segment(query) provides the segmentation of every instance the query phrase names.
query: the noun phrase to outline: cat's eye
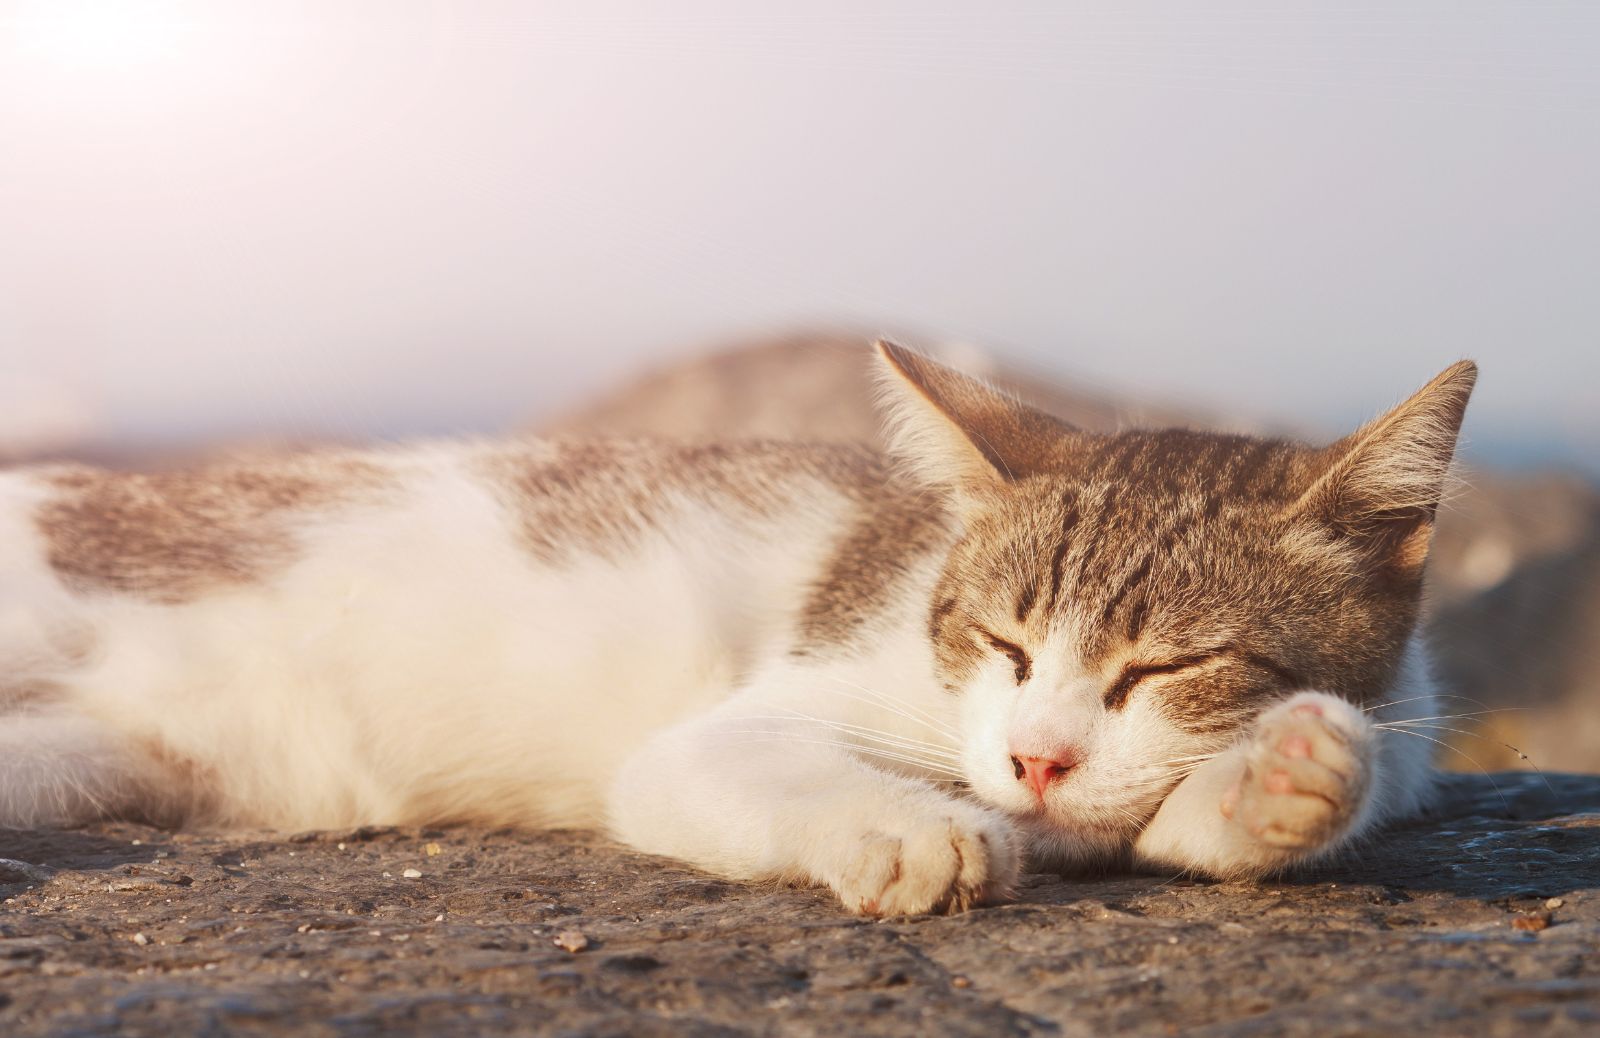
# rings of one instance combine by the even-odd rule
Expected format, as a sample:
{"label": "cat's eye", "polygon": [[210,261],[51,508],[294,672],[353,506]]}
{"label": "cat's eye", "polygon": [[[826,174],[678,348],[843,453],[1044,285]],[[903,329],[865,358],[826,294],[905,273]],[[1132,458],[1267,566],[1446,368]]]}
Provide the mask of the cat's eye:
{"label": "cat's eye", "polygon": [[1158,664],[1128,664],[1105,694],[1104,703],[1106,710],[1116,710],[1124,706],[1133,689],[1144,680],[1152,677],[1176,673],[1194,668],[1209,662],[1227,651],[1226,647],[1169,660]]}
{"label": "cat's eye", "polygon": [[980,630],[979,634],[993,649],[1010,659],[1013,664],[1016,683],[1020,685],[1027,681],[1031,673],[1031,659],[1022,647],[999,637],[987,631]]}

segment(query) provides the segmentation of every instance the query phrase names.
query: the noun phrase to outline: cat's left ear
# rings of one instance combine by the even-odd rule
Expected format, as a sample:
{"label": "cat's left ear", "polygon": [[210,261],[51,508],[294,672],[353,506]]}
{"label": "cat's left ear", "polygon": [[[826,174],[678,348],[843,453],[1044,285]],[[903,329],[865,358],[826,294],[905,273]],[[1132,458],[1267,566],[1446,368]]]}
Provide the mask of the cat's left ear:
{"label": "cat's left ear", "polygon": [[1316,522],[1335,536],[1364,550],[1370,559],[1386,570],[1410,576],[1419,575],[1428,551],[1434,517],[1445,488],[1463,416],[1477,377],[1477,366],[1470,361],[1461,361],[1446,369],[1405,402],[1324,451],[1325,467],[1293,508],[1300,517]]}
{"label": "cat's left ear", "polygon": [[880,361],[880,382],[891,452],[927,483],[951,489],[964,504],[1013,482],[1059,467],[1066,439],[1077,432],[1071,425],[1024,404],[975,378],[963,375],[904,347],[881,340],[875,345]]}

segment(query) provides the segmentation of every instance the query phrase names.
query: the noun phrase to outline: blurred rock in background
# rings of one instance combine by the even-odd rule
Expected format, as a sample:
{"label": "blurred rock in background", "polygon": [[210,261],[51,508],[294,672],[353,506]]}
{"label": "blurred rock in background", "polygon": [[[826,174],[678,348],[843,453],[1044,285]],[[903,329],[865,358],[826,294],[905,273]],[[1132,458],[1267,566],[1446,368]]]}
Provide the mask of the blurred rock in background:
{"label": "blurred rock in background", "polygon": [[[1600,489],[1578,475],[1469,469],[1442,510],[1431,565],[1427,634],[1436,650],[1445,697],[1437,728],[1427,734],[1440,742],[1439,764],[1457,770],[1524,768],[1600,771],[1600,655],[1594,648],[1600,635]],[[766,437],[878,442],[870,354],[857,335],[805,335],[729,350],[645,376],[601,399],[537,428],[539,432],[663,436],[692,439]],[[935,356],[992,381],[1083,428],[1103,430],[1134,426],[1196,424],[1235,431],[1276,431],[1234,416],[1220,418],[1147,402],[1112,398],[1003,368],[976,349],[946,348]]]}

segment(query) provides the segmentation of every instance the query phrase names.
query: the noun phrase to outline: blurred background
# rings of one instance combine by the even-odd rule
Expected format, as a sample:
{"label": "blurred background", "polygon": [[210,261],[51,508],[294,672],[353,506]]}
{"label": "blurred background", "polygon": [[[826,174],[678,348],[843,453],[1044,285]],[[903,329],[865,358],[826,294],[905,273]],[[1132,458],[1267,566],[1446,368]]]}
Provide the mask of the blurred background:
{"label": "blurred background", "polygon": [[1334,438],[1465,355],[1484,366],[1465,432],[1466,486],[1446,511],[1436,549],[1430,624],[1460,716],[1440,721],[1442,764],[1600,770],[1600,20],[1600,6],[1581,0],[1404,2],[1006,3],[499,2],[478,0],[0,0],[0,460],[73,456],[131,465],[247,442],[359,441],[517,429],[871,438],[859,344],[885,331],[1010,384],[1086,425],[1180,421]]}

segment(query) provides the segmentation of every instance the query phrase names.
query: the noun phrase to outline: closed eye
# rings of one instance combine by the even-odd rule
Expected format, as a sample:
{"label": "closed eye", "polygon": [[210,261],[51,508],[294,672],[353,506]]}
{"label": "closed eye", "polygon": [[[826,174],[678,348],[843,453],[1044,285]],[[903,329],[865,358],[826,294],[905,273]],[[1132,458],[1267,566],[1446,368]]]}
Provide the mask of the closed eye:
{"label": "closed eye", "polygon": [[1117,710],[1124,706],[1133,689],[1146,678],[1176,673],[1200,667],[1231,651],[1232,646],[1223,646],[1216,649],[1176,658],[1162,663],[1152,664],[1141,664],[1131,663],[1125,667],[1117,679],[1106,692],[1104,703],[1107,710]]}
{"label": "closed eye", "polygon": [[1031,673],[1031,659],[1022,647],[999,637],[987,631],[980,629],[978,633],[993,649],[1009,658],[1013,664],[1016,683],[1020,685],[1027,681]]}

